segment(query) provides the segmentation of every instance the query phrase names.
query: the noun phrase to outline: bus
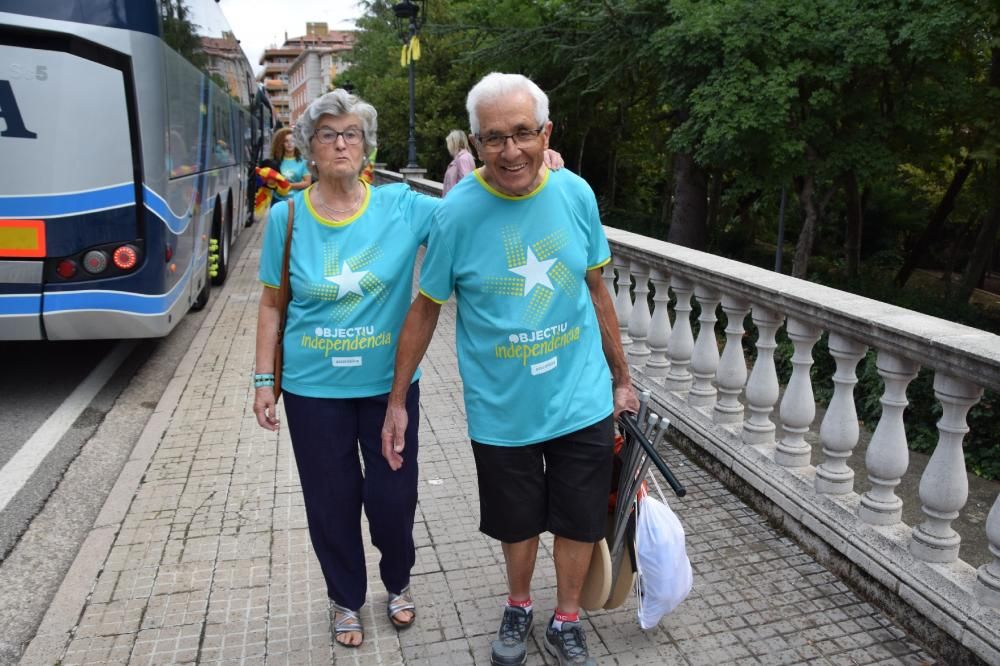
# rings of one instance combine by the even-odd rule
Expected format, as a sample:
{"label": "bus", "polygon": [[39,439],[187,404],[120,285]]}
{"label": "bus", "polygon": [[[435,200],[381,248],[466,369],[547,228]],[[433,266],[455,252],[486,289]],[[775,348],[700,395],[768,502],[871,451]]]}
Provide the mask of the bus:
{"label": "bus", "polygon": [[212,284],[222,284],[230,269],[230,253],[241,230],[253,222],[254,167],[262,155],[270,132],[270,110],[262,100],[249,64],[215,0],[88,0],[77,2],[39,2],[35,0],[0,0],[0,157],[5,167],[0,182],[0,340],[51,340],[165,337],[188,311],[206,306]]}

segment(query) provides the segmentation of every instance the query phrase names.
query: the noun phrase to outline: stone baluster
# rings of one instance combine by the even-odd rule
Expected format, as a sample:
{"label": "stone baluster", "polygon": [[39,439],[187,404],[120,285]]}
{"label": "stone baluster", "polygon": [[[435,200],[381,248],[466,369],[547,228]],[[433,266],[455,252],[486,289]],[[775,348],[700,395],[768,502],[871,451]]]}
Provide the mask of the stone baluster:
{"label": "stone baluster", "polygon": [[667,375],[670,365],[667,353],[671,332],[668,304],[669,298],[669,276],[666,271],[654,267],[650,273],[650,281],[653,285],[654,293],[653,297],[654,307],[647,343],[650,349],[650,355],[646,362],[645,372],[647,376],[659,378]]}
{"label": "stone baluster", "polygon": [[634,295],[634,300],[628,324],[628,335],[631,339],[632,343],[628,350],[628,361],[630,365],[642,368],[650,355],[650,350],[647,344],[647,340],[651,318],[647,297],[649,290],[649,267],[639,260],[632,260],[630,265],[631,273],[635,280]]}
{"label": "stone baluster", "polygon": [[617,276],[617,294],[615,302],[615,308],[618,319],[621,342],[626,353],[631,343],[631,339],[628,334],[628,323],[631,315],[632,303],[630,291],[631,281],[629,270],[629,259],[615,254],[613,261]]}
{"label": "stone baluster", "polygon": [[986,528],[989,550],[993,557],[993,561],[979,567],[975,587],[975,596],[981,604],[995,608],[1000,608],[1000,496],[995,501],[988,516],[986,523]]}
{"label": "stone baluster", "polygon": [[859,516],[865,522],[875,525],[893,525],[901,520],[903,502],[894,494],[894,489],[900,482],[908,466],[909,453],[904,423],[904,410],[907,405],[906,392],[908,385],[916,376],[919,368],[917,364],[894,354],[879,350],[876,366],[885,386],[881,399],[882,412],[866,452],[866,467],[871,488],[863,494],[860,501]]}
{"label": "stone baluster", "polygon": [[742,437],[745,443],[753,445],[773,445],[775,428],[769,417],[779,396],[779,386],[773,357],[776,346],[775,338],[777,330],[782,322],[782,317],[770,309],[755,304],[752,309],[753,321],[758,330],[757,357],[752,369],[746,386],[745,393],[749,415],[744,422]]}
{"label": "stone baluster", "polygon": [[934,380],[935,395],[942,405],[942,416],[937,425],[939,433],[938,442],[919,483],[919,494],[927,520],[913,528],[910,550],[916,557],[928,562],[945,563],[957,560],[961,538],[950,526],[968,499],[968,487],[962,443],[968,428],[966,418],[968,411],[982,396],[982,389],[968,381],[938,372]]}
{"label": "stone baluster", "polygon": [[820,438],[824,459],[816,469],[815,487],[818,493],[845,494],[853,491],[854,471],[846,464],[859,440],[860,430],[854,400],[853,390],[857,382],[856,367],[867,351],[867,347],[838,333],[830,332],[828,348],[836,363],[836,370],[833,378],[834,392],[820,428]]}
{"label": "stone baluster", "polygon": [[693,289],[692,283],[685,277],[675,274],[671,277],[671,286],[676,297],[674,326],[671,334],[668,352],[670,360],[670,368],[664,380],[664,384],[667,389],[673,391],[685,392],[689,389],[692,379],[689,368],[694,345],[694,341],[690,318],[692,309],[691,300]]}
{"label": "stone baluster", "polygon": [[715,335],[716,313],[720,300],[720,295],[715,289],[697,284],[695,294],[701,307],[699,318],[699,332],[693,350],[690,368],[693,381],[688,397],[688,404],[693,407],[713,406],[716,400],[717,391],[713,383],[718,367],[720,359],[717,340]]}
{"label": "stone baluster", "polygon": [[612,262],[607,262],[602,268],[602,280],[611,298],[612,302],[614,302],[616,298],[616,292],[614,284],[615,276],[614,270]]}
{"label": "stone baluster", "polygon": [[742,340],[744,333],[744,320],[750,309],[749,304],[741,298],[723,294],[721,306],[727,318],[726,335],[726,343],[719,362],[716,382],[719,396],[714,408],[713,415],[714,423],[727,424],[742,423],[744,416],[744,408],[739,399],[747,380],[746,358],[743,351]]}
{"label": "stone baluster", "polygon": [[809,466],[811,462],[811,447],[805,440],[805,436],[809,431],[815,417],[816,409],[810,371],[813,361],[812,351],[821,334],[821,330],[800,319],[791,317],[787,319],[786,331],[794,347],[794,352],[791,359],[792,373],[784,392],[780,406],[779,416],[783,432],[781,440],[777,445],[775,453],[775,463],[790,468]]}

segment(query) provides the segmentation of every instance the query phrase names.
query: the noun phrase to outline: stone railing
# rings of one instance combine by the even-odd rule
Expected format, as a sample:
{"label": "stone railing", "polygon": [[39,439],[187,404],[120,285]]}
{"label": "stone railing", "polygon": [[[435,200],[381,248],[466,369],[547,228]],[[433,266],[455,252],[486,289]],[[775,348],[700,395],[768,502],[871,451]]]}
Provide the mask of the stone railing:
{"label": "stone railing", "polygon": [[[959,559],[960,536],[951,526],[967,502],[968,486],[962,444],[968,429],[965,416],[986,389],[1000,390],[1000,336],[606,226],[614,258],[602,271],[616,308],[621,335],[637,384],[650,391],[661,412],[669,415],[677,431],[714,462],[714,468],[732,485],[743,485],[772,508],[767,511],[821,558],[876,596],[939,648],[959,644],[975,659],[1000,665],[1000,497],[995,501],[985,524],[992,561],[976,569]],[[922,366],[934,371],[934,390],[942,410],[937,447],[918,483],[924,521],[912,527],[902,522],[902,502],[895,491],[910,464],[904,425],[907,386]],[[862,462],[851,458],[861,435],[854,404],[857,365],[869,348],[876,350],[878,371],[884,381],[883,412]],[[414,175],[376,169],[376,183],[407,182],[417,191],[440,197],[442,184]],[[773,356],[781,326],[794,346],[791,377],[781,387]],[[811,378],[812,349],[825,331],[836,368],[832,376]],[[741,342],[748,313],[758,331],[756,359],[749,371]],[[815,382],[833,382],[833,396],[818,427],[813,389]],[[720,306],[727,319],[721,351],[715,329]],[[691,325],[692,297],[700,307],[698,336]],[[814,467],[811,440],[818,434],[821,462]],[[858,484],[849,463],[866,471]],[[677,300],[672,312],[668,305],[671,290]]]}
{"label": "stone railing", "polygon": [[[637,383],[647,389],[690,443],[712,456],[721,472],[772,502],[784,522],[808,541],[823,540],[823,551],[861,573],[862,584],[891,591],[944,634],[989,663],[1000,663],[1000,518],[1000,497],[995,502],[985,525],[992,561],[976,569],[959,559],[960,536],[951,526],[968,500],[968,484],[963,451],[967,411],[980,400],[984,389],[1000,390],[1000,336],[620,230],[606,228],[614,258],[604,269],[604,280],[614,300],[622,338]],[[922,366],[934,372],[934,391],[941,408],[937,445],[918,483],[924,520],[911,528],[901,521],[903,504],[895,491],[910,463],[903,418],[907,386]],[[869,348],[877,352],[877,369],[884,382],[882,414],[862,462],[853,455],[860,436],[854,399],[856,367]],[[812,466],[813,451],[805,436],[817,430],[813,383],[833,381],[833,395],[818,428],[821,463]],[[810,377],[813,347],[825,331],[836,367],[832,377]],[[774,359],[777,334],[782,325],[794,348],[787,385],[780,387]],[[743,348],[744,322],[749,313],[758,333],[756,358],[749,371]],[[721,345],[715,329],[720,306],[728,319]],[[692,334],[692,296],[700,306],[698,335]],[[671,290],[677,300],[672,313],[667,306]],[[848,463],[865,470],[858,480]]]}

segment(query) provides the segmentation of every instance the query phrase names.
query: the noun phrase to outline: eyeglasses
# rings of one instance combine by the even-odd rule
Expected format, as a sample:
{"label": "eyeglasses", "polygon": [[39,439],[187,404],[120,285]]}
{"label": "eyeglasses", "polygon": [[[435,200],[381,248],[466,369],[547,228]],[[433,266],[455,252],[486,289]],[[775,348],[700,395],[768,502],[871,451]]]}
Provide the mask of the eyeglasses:
{"label": "eyeglasses", "polygon": [[520,129],[512,134],[505,135],[499,134],[490,134],[485,136],[477,135],[477,139],[481,147],[487,152],[497,152],[503,150],[508,139],[511,139],[516,147],[523,147],[530,146],[538,137],[544,128],[544,125],[536,129]]}
{"label": "eyeglasses", "polygon": [[320,143],[327,144],[335,143],[338,137],[343,137],[345,144],[350,145],[358,145],[363,141],[364,133],[361,129],[350,128],[342,132],[327,128],[323,128],[314,132],[313,137],[317,139]]}

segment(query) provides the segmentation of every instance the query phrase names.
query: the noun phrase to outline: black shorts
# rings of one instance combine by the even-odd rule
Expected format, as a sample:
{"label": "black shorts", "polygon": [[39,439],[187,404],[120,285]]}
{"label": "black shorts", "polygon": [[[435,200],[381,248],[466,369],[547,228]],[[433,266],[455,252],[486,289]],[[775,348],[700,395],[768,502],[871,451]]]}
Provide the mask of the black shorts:
{"label": "black shorts", "polygon": [[607,417],[595,424],[554,439],[527,446],[495,446],[472,441],[477,470],[481,513],[480,531],[504,543],[516,543],[549,531],[558,536],[582,542],[594,543],[605,537],[608,497],[611,485],[614,431],[612,416]]}

